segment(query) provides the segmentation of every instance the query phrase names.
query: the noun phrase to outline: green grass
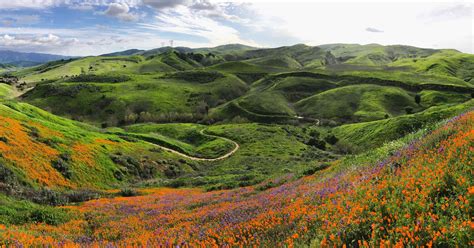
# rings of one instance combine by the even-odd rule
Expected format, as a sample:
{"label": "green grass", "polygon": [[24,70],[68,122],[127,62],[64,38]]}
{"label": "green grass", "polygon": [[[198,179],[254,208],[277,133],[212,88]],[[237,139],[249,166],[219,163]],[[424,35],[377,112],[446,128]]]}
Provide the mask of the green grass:
{"label": "green grass", "polygon": [[13,90],[11,85],[7,85],[7,84],[0,83],[0,99],[4,98],[8,98],[12,96],[11,95]]}
{"label": "green grass", "polygon": [[256,65],[253,65],[249,63],[242,61],[233,61],[231,62],[226,62],[222,63],[209,67],[210,69],[231,73],[259,73],[266,72],[263,68]]}
{"label": "green grass", "polygon": [[0,224],[7,225],[20,225],[31,222],[39,223],[43,223],[51,225],[57,225],[65,222],[71,219],[71,213],[64,209],[57,208],[35,204],[29,201],[23,200],[17,200],[6,196],[0,193]]}
{"label": "green grass", "polygon": [[[280,121],[282,116],[293,117],[298,113],[312,117],[334,119],[340,121],[369,121],[402,114],[405,107],[417,107],[405,98],[423,90],[439,91],[442,96],[447,91],[469,93],[474,87],[471,82],[473,69],[471,65],[474,56],[451,50],[438,50],[401,46],[335,44],[313,47],[300,45],[268,49],[256,49],[235,45],[209,49],[182,49],[178,51],[167,49],[145,52],[140,55],[104,57],[88,57],[74,60],[60,61],[18,71],[15,75],[37,87],[26,95],[23,100],[59,115],[100,125],[112,126],[151,121],[158,122],[191,122],[223,120],[228,121],[240,116],[255,121]],[[346,89],[340,89],[344,103],[339,106],[330,105],[327,109],[318,110],[318,105],[328,103],[325,94],[334,97],[338,87],[364,84],[399,87],[408,92],[391,90],[375,93],[360,93],[348,94]],[[431,94],[421,108],[461,101]],[[91,77],[103,78],[111,76],[129,78],[127,82],[94,82]],[[357,98],[368,96],[368,100],[359,102]],[[82,73],[88,75],[69,79]],[[336,110],[342,113],[328,113]],[[379,103],[386,100],[385,105]]]}
{"label": "green grass", "polygon": [[289,105],[285,97],[277,92],[263,92],[258,94],[250,94],[238,100],[238,104],[242,107],[251,112],[259,114],[268,115],[275,115],[294,116],[295,114],[294,110]]}
{"label": "green grass", "polygon": [[471,98],[470,94],[465,94],[450,92],[444,92],[429,90],[424,90],[419,93],[421,97],[421,104],[424,105],[431,106],[435,106],[445,104],[453,104],[462,103],[470,99],[472,99]]}
{"label": "green grass", "polygon": [[[292,126],[290,125],[266,125],[254,123],[248,124],[235,124],[213,125],[206,129],[206,133],[212,134],[230,139],[236,142],[240,145],[240,149],[233,155],[225,160],[211,163],[198,172],[190,173],[181,177],[170,183],[171,185],[188,186],[203,186],[209,189],[233,188],[241,186],[253,185],[269,178],[277,177],[291,173],[296,175],[300,175],[310,167],[317,165],[325,161],[329,161],[338,156],[329,151],[323,151],[305,144],[309,138],[309,132],[313,129]],[[318,129],[322,134],[327,132],[323,129]]]}
{"label": "green grass", "polygon": [[76,82],[72,83],[63,81],[38,85],[35,89],[29,92],[23,97],[25,101],[60,115],[79,120],[88,121],[94,123],[105,123],[110,126],[129,124],[140,122],[155,121],[159,122],[182,121],[187,122],[200,120],[205,117],[205,109],[213,107],[242,95],[247,91],[247,85],[233,75],[223,75],[213,81],[204,83],[196,83],[192,78],[184,80],[180,78],[160,77],[148,75],[139,76],[134,74],[129,81],[117,83]]}
{"label": "green grass", "polygon": [[[29,147],[30,151],[18,151],[8,156],[0,157],[0,163],[9,171],[6,175],[14,174],[10,180],[32,188],[48,186],[54,188],[61,189],[81,187],[101,189],[119,187],[133,180],[164,177],[162,171],[172,164],[184,172],[193,170],[180,156],[157,149],[153,146],[136,140],[125,141],[116,135],[106,134],[95,127],[56,116],[25,103],[19,103],[11,101],[0,104],[1,118],[7,118],[20,123],[23,127],[19,137],[24,137],[21,142],[31,142],[32,145],[10,142],[13,138],[5,126],[0,127],[0,132],[6,134],[5,149],[23,149],[22,145],[34,146],[32,144],[38,144],[39,146]],[[58,170],[59,174],[48,176],[48,174],[36,174],[35,167],[27,166],[29,160],[35,161],[34,165],[38,167],[40,171],[51,172]],[[38,149],[42,146],[55,155],[44,157],[33,149]],[[62,165],[60,169],[53,166],[58,162]]]}
{"label": "green grass", "polygon": [[302,77],[286,77],[279,81],[273,86],[273,90],[281,92],[290,102],[295,102],[304,98],[309,97],[315,94],[334,88],[338,86],[337,84],[331,81],[322,79],[318,79]]}
{"label": "green grass", "polygon": [[216,158],[224,155],[234,149],[234,144],[224,139],[212,136],[206,135],[205,131],[207,127],[202,125],[187,123],[179,123],[175,124],[139,124],[123,127],[129,133],[135,133],[144,134],[157,139],[164,143],[170,144],[172,147],[176,147],[181,151],[190,156],[206,158]]}
{"label": "green grass", "polygon": [[375,148],[381,146],[386,142],[400,138],[410,133],[429,126],[442,120],[456,115],[470,109],[474,106],[474,101],[472,100],[465,103],[456,105],[447,105],[431,107],[424,111],[411,115],[407,115],[381,120],[369,122],[350,124],[344,125],[334,128],[333,133],[342,141],[353,145],[355,149],[360,151]]}
{"label": "green grass", "polygon": [[391,116],[397,116],[405,113],[405,107],[417,108],[414,98],[414,95],[399,88],[378,86],[374,85],[356,85],[341,87],[329,90],[304,99],[296,103],[295,106],[298,111],[302,115],[316,118],[331,119],[342,122],[356,122],[376,120],[385,118],[386,115]]}
{"label": "green grass", "polygon": [[[473,107],[470,92],[473,88],[473,56],[449,50],[438,50],[399,46],[335,44],[317,47],[299,45],[270,49],[256,49],[237,45],[212,49],[193,50],[194,54],[169,51],[155,51],[132,56],[90,57],[54,62],[13,72],[21,80],[37,86],[18,101],[4,100],[0,101],[0,117],[12,119],[21,123],[28,147],[22,147],[16,158],[5,152],[0,157],[0,180],[16,191],[24,190],[36,192],[45,187],[60,191],[87,189],[116,189],[127,187],[171,186],[176,187],[202,187],[209,190],[232,188],[251,185],[287,175],[290,180],[314,172],[315,168],[326,168],[328,162],[340,158],[339,165],[324,172],[328,175],[350,169],[355,164],[373,163],[395,151],[413,139],[435,127],[436,123]],[[58,224],[71,217],[66,211],[43,206],[0,193],[0,224],[22,224],[35,221]],[[229,139],[241,145],[236,153],[226,159],[217,161],[194,161],[158,148],[153,143],[196,157],[215,158],[227,153],[235,147]],[[0,124],[0,149],[16,147],[10,127]],[[38,159],[39,147],[53,149],[54,156]],[[1,84],[0,98],[7,98],[12,95],[11,87]],[[323,119],[323,126],[316,126],[297,116]],[[44,168],[52,169],[42,178],[35,173]],[[365,152],[359,155],[342,156],[348,151]],[[333,133],[339,141],[334,143],[326,141]],[[415,103],[415,94],[421,95],[421,104]],[[409,106],[416,114],[405,114]]]}

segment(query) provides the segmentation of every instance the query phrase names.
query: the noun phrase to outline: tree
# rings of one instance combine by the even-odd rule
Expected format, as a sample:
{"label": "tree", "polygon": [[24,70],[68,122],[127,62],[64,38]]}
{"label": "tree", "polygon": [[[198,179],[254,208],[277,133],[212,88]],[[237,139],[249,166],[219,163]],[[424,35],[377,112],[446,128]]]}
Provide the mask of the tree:
{"label": "tree", "polygon": [[407,114],[412,114],[413,112],[413,108],[409,106],[405,107],[405,110]]}
{"label": "tree", "polygon": [[418,94],[416,94],[415,97],[415,101],[419,106],[421,102],[421,96]]}
{"label": "tree", "polygon": [[135,113],[131,113],[127,115],[126,115],[124,119],[125,123],[130,124],[131,124],[135,123],[138,118],[138,115]]}

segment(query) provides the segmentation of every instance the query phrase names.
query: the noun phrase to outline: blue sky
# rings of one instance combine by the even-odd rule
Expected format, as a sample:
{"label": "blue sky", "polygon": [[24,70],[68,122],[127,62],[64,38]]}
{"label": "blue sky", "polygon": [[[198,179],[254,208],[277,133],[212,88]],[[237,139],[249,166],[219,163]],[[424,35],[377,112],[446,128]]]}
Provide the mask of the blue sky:
{"label": "blue sky", "polygon": [[0,0],[0,49],[30,52],[40,52],[70,55],[93,55],[135,48],[148,49],[169,45],[172,39],[174,46],[205,47],[234,43],[239,43],[260,47],[271,47],[304,43],[310,45],[333,43],[357,43],[401,44],[433,48],[451,48],[470,53],[474,53],[473,26],[473,5],[470,1],[433,3],[422,1],[415,3],[411,1],[367,3],[352,0],[327,2],[319,1],[231,1],[207,0]]}

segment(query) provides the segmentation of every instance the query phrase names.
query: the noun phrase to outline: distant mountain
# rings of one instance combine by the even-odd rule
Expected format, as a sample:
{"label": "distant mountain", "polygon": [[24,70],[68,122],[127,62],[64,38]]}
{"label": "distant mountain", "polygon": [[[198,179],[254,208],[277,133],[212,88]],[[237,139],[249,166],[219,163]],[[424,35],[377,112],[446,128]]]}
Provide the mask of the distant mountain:
{"label": "distant mountain", "polygon": [[35,53],[27,53],[12,51],[5,50],[0,52],[0,63],[13,65],[23,67],[38,65],[47,62],[56,60],[72,58],[69,56],[55,55],[51,54]]}
{"label": "distant mountain", "polygon": [[128,50],[127,50],[116,52],[105,54],[99,55],[102,56],[127,56],[132,55],[143,52],[146,50],[134,49],[130,49]]}

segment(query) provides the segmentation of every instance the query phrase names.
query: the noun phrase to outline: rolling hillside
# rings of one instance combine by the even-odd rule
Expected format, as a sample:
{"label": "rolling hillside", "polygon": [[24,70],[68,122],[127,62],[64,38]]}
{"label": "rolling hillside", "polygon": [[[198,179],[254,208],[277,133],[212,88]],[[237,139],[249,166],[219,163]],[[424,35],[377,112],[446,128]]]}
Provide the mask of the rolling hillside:
{"label": "rolling hillside", "polygon": [[[52,245],[58,243],[83,246],[108,245],[136,245],[242,246],[253,244],[261,246],[273,246],[277,245],[330,247],[346,245],[373,246],[467,246],[472,245],[470,212],[474,190],[471,170],[474,114],[469,112],[433,126],[434,132],[420,131],[368,153],[355,157],[349,157],[333,164],[329,169],[324,169],[310,176],[288,183],[282,178],[271,181],[264,187],[249,187],[228,191],[203,192],[197,189],[143,189],[143,196],[124,198],[94,200],[79,206],[68,207],[68,211],[79,217],[58,225],[39,225],[2,227],[0,234],[7,245],[13,243]],[[90,239],[80,238],[87,233]],[[162,211],[167,213],[165,218]]]}
{"label": "rolling hillside", "polygon": [[472,161],[474,89],[474,56],[453,50],[440,50],[401,46],[338,44],[316,46],[298,45],[273,48],[257,48],[235,44],[210,48],[165,47],[144,51],[135,49],[97,56],[56,60],[26,68],[7,67],[8,72],[0,75],[0,246],[101,246],[186,246],[337,247],[345,245],[351,247],[417,247],[421,246],[450,247],[472,245],[470,215],[473,179],[470,172]]}
{"label": "rolling hillside", "polygon": [[[36,88],[21,97],[27,102],[57,114],[103,126],[115,126],[149,121],[162,122],[188,121],[206,123],[244,118],[259,122],[283,122],[294,121],[295,117],[303,117],[307,119],[322,119],[343,123],[378,120],[424,110],[432,106],[465,102],[473,91],[472,77],[474,70],[471,65],[474,56],[451,50],[439,50],[402,46],[336,44],[313,47],[301,45],[267,49],[258,49],[237,45],[202,49],[174,48],[168,47],[147,51],[135,51],[64,61],[53,62],[19,71],[13,74]],[[421,103],[415,103],[415,95],[421,95]],[[461,93],[459,97],[447,98],[443,96]],[[322,103],[330,107],[323,109],[318,108]]]}

